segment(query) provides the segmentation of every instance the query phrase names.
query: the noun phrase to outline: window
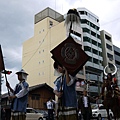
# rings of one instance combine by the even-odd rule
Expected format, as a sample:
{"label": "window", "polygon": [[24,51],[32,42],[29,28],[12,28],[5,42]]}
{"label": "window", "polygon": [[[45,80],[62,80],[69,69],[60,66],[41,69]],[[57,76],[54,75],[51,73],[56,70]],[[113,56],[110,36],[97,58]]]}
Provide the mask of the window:
{"label": "window", "polygon": [[28,113],[37,113],[37,111],[36,110],[27,108],[26,111]]}
{"label": "window", "polygon": [[99,56],[102,56],[102,52],[99,51]]}
{"label": "window", "polygon": [[99,65],[102,65],[102,61],[100,59],[99,61]]}
{"label": "window", "polygon": [[119,65],[120,65],[120,62],[116,60],[115,59],[115,63]]}
{"label": "window", "polygon": [[97,46],[97,42],[93,40],[92,39],[92,44]]}
{"label": "window", "polygon": [[80,14],[84,14],[84,11],[80,11]]}
{"label": "window", "polygon": [[100,39],[100,35],[97,34],[97,38]]}
{"label": "window", "polygon": [[49,21],[49,23],[50,29],[53,25],[53,22],[51,21]]}
{"label": "window", "polygon": [[101,44],[99,43],[98,42],[98,47],[100,47],[101,49]]}
{"label": "window", "polygon": [[99,64],[99,63],[98,59],[93,58],[93,63],[98,64]]}
{"label": "window", "polygon": [[114,52],[116,55],[120,56],[120,52],[114,51]]}
{"label": "window", "polygon": [[98,55],[98,51],[94,49],[92,49],[92,52],[97,55]]}
{"label": "window", "polygon": [[111,42],[111,37],[105,34],[105,38],[109,41]]}
{"label": "window", "polygon": [[89,21],[85,19],[81,19],[81,23],[84,24],[88,24],[89,26]]}
{"label": "window", "polygon": [[90,30],[86,28],[83,28],[83,32],[91,33],[90,32]]}
{"label": "window", "polygon": [[31,99],[34,100],[39,100],[40,98],[40,94],[32,94]]}
{"label": "window", "polygon": [[90,51],[91,53],[91,47],[85,46],[84,47],[85,52],[86,51]]}
{"label": "window", "polygon": [[83,41],[86,42],[87,42],[91,43],[91,39],[88,37],[83,37]]}
{"label": "window", "polygon": [[106,43],[106,47],[110,50],[112,51],[112,46],[111,46],[107,44]]}
{"label": "window", "polygon": [[96,26],[96,30],[99,30],[99,28],[100,27]]}
{"label": "window", "polygon": [[112,70],[113,72],[114,68],[113,64],[109,63],[108,64],[108,65],[111,71]]}
{"label": "window", "polygon": [[97,26],[92,23],[90,23],[90,26],[95,29],[96,27]]}
{"label": "window", "polygon": [[107,56],[111,62],[113,59],[113,55],[112,55],[108,53],[107,52]]}
{"label": "window", "polygon": [[92,57],[89,57],[88,61],[91,62],[92,62]]}
{"label": "window", "polygon": [[91,32],[91,36],[92,34],[95,38],[96,37],[96,33],[92,31]]}
{"label": "window", "polygon": [[100,106],[99,109],[102,110],[100,109],[105,109],[105,107],[104,106]]}

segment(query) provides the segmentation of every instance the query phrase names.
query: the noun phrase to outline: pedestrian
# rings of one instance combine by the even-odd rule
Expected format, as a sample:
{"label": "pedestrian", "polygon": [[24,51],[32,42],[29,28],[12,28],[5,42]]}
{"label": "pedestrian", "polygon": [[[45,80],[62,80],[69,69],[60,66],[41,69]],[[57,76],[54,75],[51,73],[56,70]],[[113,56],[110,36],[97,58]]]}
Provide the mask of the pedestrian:
{"label": "pedestrian", "polygon": [[80,111],[81,109],[81,113],[82,115],[84,120],[90,120],[91,116],[92,116],[92,112],[91,105],[90,106],[91,101],[96,101],[96,100],[92,98],[87,95],[87,91],[85,89],[83,92],[83,96],[81,96],[78,100],[78,107]]}
{"label": "pedestrian", "polygon": [[10,100],[12,100],[11,108],[11,112],[12,120],[26,120],[26,110],[28,99],[29,86],[27,82],[26,83],[27,75],[28,75],[22,68],[20,71],[16,72],[16,73],[18,77],[19,83],[17,84],[16,85],[15,89],[12,89],[9,83],[7,81],[6,85],[8,88],[9,90],[10,88],[11,95],[9,97]]}
{"label": "pedestrian", "polygon": [[47,105],[48,113],[48,120],[54,120],[54,110],[55,102],[50,96],[49,101],[47,101]]}
{"label": "pedestrian", "polygon": [[4,107],[2,107],[1,110],[1,120],[6,120],[6,111]]}
{"label": "pedestrian", "polygon": [[63,66],[56,62],[54,62],[54,68],[59,74],[60,72],[60,76],[55,80],[54,85],[55,83],[54,92],[56,96],[57,94],[58,100],[58,105],[57,116],[58,120],[76,120],[78,119],[77,110],[77,100],[75,86],[76,85],[75,78],[68,74],[68,71]]}

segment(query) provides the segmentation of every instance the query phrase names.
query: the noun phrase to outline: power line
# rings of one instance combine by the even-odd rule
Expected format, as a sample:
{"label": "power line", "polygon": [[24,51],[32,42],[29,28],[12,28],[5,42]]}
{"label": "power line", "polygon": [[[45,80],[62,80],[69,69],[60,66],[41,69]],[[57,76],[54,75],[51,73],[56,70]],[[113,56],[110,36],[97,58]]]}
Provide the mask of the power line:
{"label": "power line", "polygon": [[[47,36],[48,33],[51,28],[47,31],[47,32],[44,38],[41,42],[41,43],[38,47],[34,53],[30,58],[22,67],[25,67],[23,66],[27,65],[27,63],[31,60],[38,50]],[[53,26],[54,27],[59,24],[59,23]]]}
{"label": "power line", "polygon": [[41,43],[38,47],[34,53],[30,58],[22,67],[25,67],[23,66],[27,65],[27,63],[31,60],[38,50],[42,44],[47,35],[49,30],[48,30],[44,38]]}
{"label": "power line", "polygon": [[103,24],[100,25],[103,26],[109,24],[118,20],[120,20],[120,18],[117,18],[113,20],[105,23]]}

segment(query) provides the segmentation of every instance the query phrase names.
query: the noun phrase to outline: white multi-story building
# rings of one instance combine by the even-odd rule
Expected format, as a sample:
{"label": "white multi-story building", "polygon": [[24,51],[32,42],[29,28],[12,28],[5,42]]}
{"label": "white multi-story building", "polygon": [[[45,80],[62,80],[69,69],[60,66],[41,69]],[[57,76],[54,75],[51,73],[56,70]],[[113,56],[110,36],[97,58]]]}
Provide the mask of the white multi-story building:
{"label": "white multi-story building", "polygon": [[103,72],[103,68],[102,64],[103,60],[102,53],[101,43],[100,34],[99,28],[100,28],[99,22],[99,18],[94,14],[87,9],[85,8],[80,8],[76,9],[78,10],[80,15],[81,21],[81,26],[83,30],[83,43],[85,52],[90,56],[90,57],[89,61],[85,64],[85,68],[87,80],[90,80],[95,82],[97,84],[95,84],[91,86],[90,84],[89,89],[90,93],[91,92],[90,94],[94,95],[96,92],[96,90],[99,94],[100,92],[100,81],[102,81],[102,77],[101,77]]}

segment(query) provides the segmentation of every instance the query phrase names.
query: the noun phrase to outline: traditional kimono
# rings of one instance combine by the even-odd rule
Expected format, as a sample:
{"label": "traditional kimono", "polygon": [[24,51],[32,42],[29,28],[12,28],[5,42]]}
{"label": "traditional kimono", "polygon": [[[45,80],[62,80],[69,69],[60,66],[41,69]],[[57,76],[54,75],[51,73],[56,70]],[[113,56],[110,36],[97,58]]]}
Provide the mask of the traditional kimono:
{"label": "traditional kimono", "polygon": [[16,97],[12,102],[11,108],[12,112],[11,116],[12,114],[12,120],[25,120],[26,118],[26,114],[25,116],[28,99],[29,84],[28,86],[28,84],[25,80],[16,85],[13,95],[17,96]]}
{"label": "traditional kimono", "polygon": [[66,77],[64,76],[62,80],[62,76],[61,76],[57,78],[55,82],[54,81],[55,86],[54,90],[60,91],[61,86],[62,82],[63,79],[63,83],[62,88],[63,94],[61,98],[62,103],[60,105],[58,102],[58,110],[57,112],[58,116],[58,120],[77,120],[78,116],[77,118],[77,100],[75,86],[75,79],[71,76],[70,75],[71,80],[68,85],[67,83],[66,85]]}

